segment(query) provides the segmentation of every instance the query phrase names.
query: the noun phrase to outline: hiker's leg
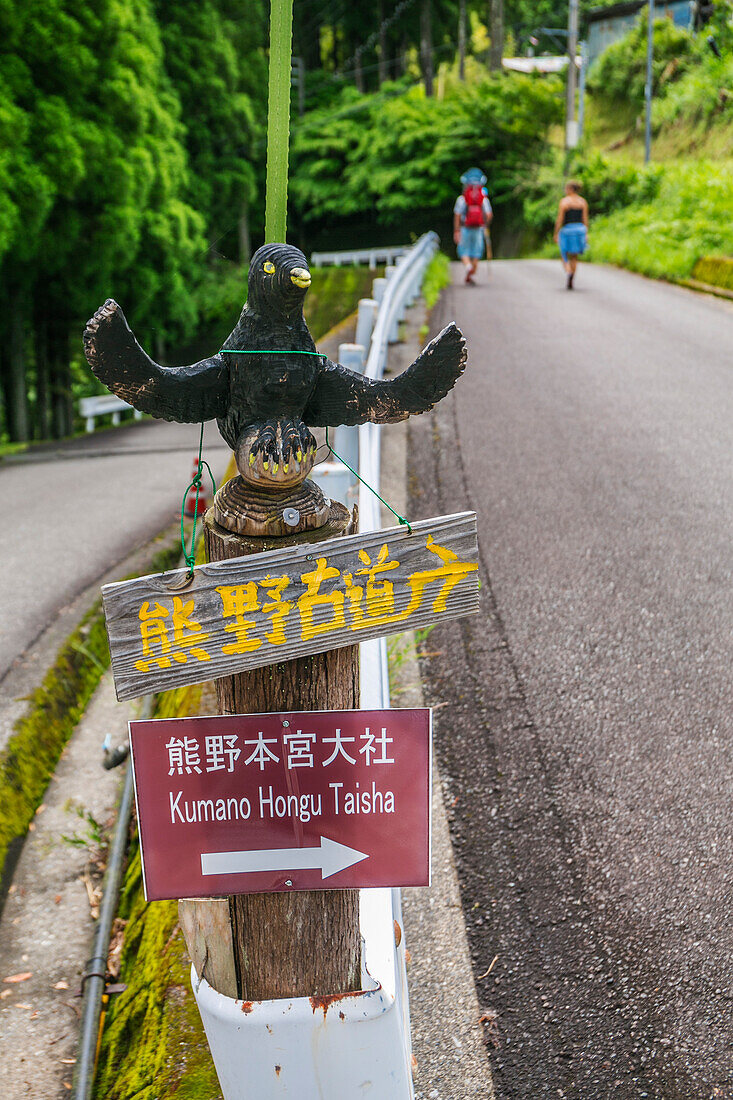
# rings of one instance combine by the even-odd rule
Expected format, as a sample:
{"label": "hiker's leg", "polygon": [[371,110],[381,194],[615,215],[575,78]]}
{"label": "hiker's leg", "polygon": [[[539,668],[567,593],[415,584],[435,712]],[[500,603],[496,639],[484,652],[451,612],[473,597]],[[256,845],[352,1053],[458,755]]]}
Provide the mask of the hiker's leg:
{"label": "hiker's leg", "polygon": [[566,271],[567,269],[567,290],[573,289],[574,276],[576,270],[578,257],[577,254],[569,254],[568,257]]}

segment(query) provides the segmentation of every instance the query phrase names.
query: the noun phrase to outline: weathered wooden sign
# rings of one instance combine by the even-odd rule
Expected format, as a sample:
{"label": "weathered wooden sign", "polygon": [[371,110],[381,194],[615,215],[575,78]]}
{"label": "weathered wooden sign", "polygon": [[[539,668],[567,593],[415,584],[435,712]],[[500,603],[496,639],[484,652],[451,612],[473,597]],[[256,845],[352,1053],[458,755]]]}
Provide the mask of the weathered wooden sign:
{"label": "weathered wooden sign", "polygon": [[298,712],[138,721],[129,724],[137,805],[146,900],[226,894],[314,889],[428,885],[430,881],[430,799],[431,745],[430,710]]}
{"label": "weathered wooden sign", "polygon": [[102,590],[117,698],[121,700],[207,680],[478,612],[478,555],[475,513],[469,512],[414,523],[411,534],[402,526],[198,566],[188,587],[180,588],[187,571],[177,570],[104,586]]}

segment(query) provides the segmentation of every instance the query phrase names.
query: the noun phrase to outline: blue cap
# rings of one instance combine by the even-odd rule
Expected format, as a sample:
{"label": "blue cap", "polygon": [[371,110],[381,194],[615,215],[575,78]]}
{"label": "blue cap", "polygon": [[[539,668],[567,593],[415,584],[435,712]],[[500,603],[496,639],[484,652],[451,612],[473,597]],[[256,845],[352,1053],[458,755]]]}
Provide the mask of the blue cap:
{"label": "blue cap", "polygon": [[461,183],[465,186],[474,184],[482,186],[487,183],[487,178],[483,172],[478,168],[474,167],[467,170],[460,178]]}

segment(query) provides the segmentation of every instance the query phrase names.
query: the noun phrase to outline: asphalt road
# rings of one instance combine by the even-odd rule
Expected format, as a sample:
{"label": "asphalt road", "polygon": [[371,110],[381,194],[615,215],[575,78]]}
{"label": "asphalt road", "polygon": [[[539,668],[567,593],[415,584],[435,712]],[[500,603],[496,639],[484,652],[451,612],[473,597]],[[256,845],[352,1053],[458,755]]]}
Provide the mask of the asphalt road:
{"label": "asphalt road", "polygon": [[[145,420],[40,449],[0,463],[0,494],[4,517],[0,532],[0,683],[9,670],[61,610],[108,569],[180,516],[181,501],[198,452],[199,426]],[[205,455],[217,480],[223,475],[230,453],[213,423],[205,429]]]}
{"label": "asphalt road", "polygon": [[436,731],[475,974],[494,968],[477,985],[499,1100],[547,1097],[688,1100],[733,1097],[733,747],[733,606],[731,599],[733,500],[733,306],[597,265],[580,268],[577,291],[566,292],[559,262],[496,262],[475,288],[461,286],[459,270],[433,316],[435,329],[454,316],[469,340],[470,366],[454,392],[430,416],[410,420],[411,518],[475,508],[482,562],[482,614],[435,631],[423,645],[427,693],[436,710]]}

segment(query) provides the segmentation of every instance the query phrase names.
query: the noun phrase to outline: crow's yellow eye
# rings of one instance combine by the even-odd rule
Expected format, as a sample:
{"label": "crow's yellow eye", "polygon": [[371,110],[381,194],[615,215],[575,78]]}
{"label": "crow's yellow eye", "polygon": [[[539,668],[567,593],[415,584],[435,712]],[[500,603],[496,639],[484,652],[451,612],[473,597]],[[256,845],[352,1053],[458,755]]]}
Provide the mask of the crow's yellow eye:
{"label": "crow's yellow eye", "polygon": [[272,262],[268,261],[264,263],[263,267],[264,273],[271,274],[275,273],[276,269],[275,265]]}

